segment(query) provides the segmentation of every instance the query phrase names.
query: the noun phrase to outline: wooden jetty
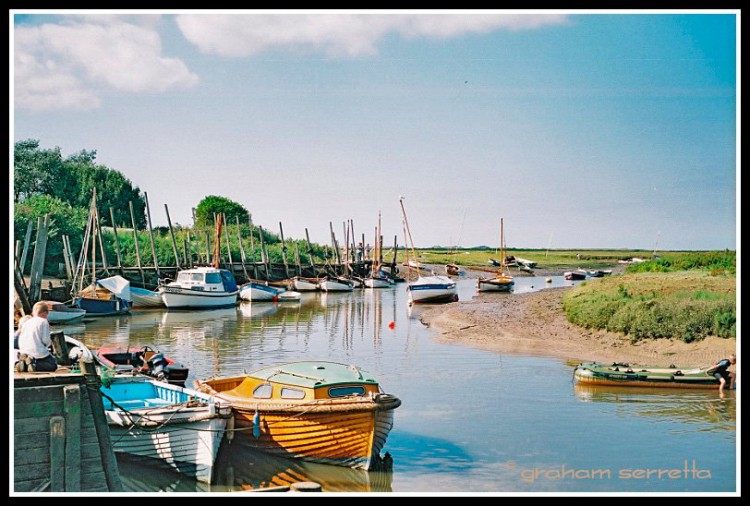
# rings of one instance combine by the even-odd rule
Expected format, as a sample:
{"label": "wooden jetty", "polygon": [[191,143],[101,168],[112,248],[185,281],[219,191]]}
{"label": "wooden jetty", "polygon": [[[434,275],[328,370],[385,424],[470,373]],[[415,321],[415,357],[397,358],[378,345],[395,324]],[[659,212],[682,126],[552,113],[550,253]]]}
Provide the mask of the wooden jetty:
{"label": "wooden jetty", "polygon": [[14,373],[13,406],[14,410],[13,437],[13,492],[121,492],[123,489],[99,392],[100,382],[92,363],[85,365],[81,364],[86,374],[74,372],[62,366],[57,372],[42,373]]}

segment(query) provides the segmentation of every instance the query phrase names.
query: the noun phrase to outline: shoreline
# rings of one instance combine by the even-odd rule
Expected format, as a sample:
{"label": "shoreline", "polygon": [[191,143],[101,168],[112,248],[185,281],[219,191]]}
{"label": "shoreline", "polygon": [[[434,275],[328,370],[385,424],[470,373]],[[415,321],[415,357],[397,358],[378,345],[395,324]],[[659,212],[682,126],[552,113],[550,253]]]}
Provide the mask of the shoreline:
{"label": "shoreline", "polygon": [[444,343],[469,346],[498,353],[556,358],[575,363],[595,361],[604,362],[627,362],[641,365],[691,367],[710,366],[736,352],[736,337],[727,339],[711,336],[699,341],[688,343],[675,339],[649,339],[631,343],[628,336],[603,330],[584,329],[568,322],[562,307],[562,299],[568,287],[556,287],[522,294],[480,293],[470,300],[426,307],[420,315],[420,322],[435,331],[434,339]]}

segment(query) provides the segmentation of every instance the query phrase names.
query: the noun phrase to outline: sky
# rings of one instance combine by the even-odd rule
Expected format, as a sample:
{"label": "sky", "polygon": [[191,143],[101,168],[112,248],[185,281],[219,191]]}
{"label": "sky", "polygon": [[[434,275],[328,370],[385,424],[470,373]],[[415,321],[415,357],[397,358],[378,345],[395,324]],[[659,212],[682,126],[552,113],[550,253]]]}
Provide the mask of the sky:
{"label": "sky", "polygon": [[218,195],[240,203],[251,213],[253,222],[278,234],[281,221],[285,237],[304,238],[306,227],[313,242],[330,243],[330,222],[341,243],[344,221],[353,220],[355,234],[372,243],[379,212],[386,244],[404,243],[400,197],[403,201],[415,246],[498,247],[502,217],[506,245],[511,248],[610,248],[676,250],[736,249],[739,226],[738,11],[516,11],[510,10],[430,11],[139,11],[11,10],[10,153],[16,140],[37,139],[42,149],[60,148],[64,156],[95,149],[97,162],[120,172],[148,196],[154,226],[167,225],[166,204],[173,224],[192,225],[192,210],[205,196]]}

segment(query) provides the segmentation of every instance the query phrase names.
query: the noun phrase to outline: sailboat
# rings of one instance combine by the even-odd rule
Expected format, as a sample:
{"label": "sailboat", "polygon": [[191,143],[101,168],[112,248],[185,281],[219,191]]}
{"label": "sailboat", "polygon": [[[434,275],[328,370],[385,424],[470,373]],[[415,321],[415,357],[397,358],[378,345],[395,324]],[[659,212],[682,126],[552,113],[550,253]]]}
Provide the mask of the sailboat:
{"label": "sailboat", "polygon": [[495,276],[491,278],[478,278],[477,283],[477,289],[481,292],[489,291],[502,292],[510,292],[515,282],[512,276],[505,270],[507,266],[505,256],[505,251],[503,227],[503,220],[501,217],[500,226],[500,259],[499,264],[500,268]]}
{"label": "sailboat", "polygon": [[[92,195],[87,225],[84,234],[84,238],[75,273],[72,290],[73,306],[86,311],[85,318],[100,316],[119,315],[129,313],[132,306],[130,291],[130,281],[120,276],[113,276],[100,279],[96,278],[96,243],[99,242],[103,259],[105,254],[96,204],[96,188]],[[86,273],[87,269],[89,245],[91,249],[90,274]],[[84,284],[87,280],[91,280],[86,287]],[[106,261],[104,267],[106,272]]]}
{"label": "sailboat", "polygon": [[381,216],[379,212],[378,225],[375,231],[375,246],[371,272],[363,281],[365,288],[385,288],[391,286],[391,283],[388,277],[381,273],[380,268],[380,261],[382,254],[381,227]]}
{"label": "sailboat", "polygon": [[[410,305],[419,303],[458,302],[458,297],[456,283],[446,276],[436,275],[433,271],[432,275],[426,276],[422,276],[420,270],[417,270],[417,280],[413,282],[409,282],[407,286],[408,301]],[[412,264],[408,259],[409,251],[416,259],[416,254],[403,202],[403,196],[399,199],[402,211],[407,245],[406,251],[407,257],[407,265],[410,271]]]}

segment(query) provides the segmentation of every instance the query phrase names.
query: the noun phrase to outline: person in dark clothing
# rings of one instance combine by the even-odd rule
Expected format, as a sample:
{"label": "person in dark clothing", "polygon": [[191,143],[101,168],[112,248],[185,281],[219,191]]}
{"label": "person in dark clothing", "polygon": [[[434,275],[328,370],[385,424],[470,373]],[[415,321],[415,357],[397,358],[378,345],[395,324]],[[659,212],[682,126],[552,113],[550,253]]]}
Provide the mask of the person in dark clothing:
{"label": "person in dark clothing", "polygon": [[736,358],[733,353],[728,359],[722,359],[715,365],[706,370],[706,375],[713,376],[719,381],[719,391],[721,394],[728,381],[730,390],[734,388],[734,384],[736,379],[736,373],[728,371],[728,368],[736,363]]}

